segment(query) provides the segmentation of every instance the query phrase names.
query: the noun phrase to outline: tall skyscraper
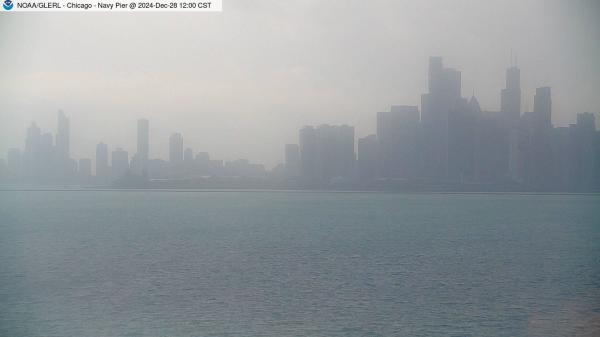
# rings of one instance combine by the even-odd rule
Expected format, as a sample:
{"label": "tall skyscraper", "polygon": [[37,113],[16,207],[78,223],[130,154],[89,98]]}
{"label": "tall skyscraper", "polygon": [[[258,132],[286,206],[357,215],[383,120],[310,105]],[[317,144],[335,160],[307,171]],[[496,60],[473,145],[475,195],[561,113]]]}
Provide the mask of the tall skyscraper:
{"label": "tall skyscraper", "polygon": [[183,136],[179,133],[173,133],[169,139],[169,160],[171,164],[177,164],[183,161]]}
{"label": "tall skyscraper", "polygon": [[417,106],[392,106],[390,111],[382,112],[377,112],[377,139],[379,143],[380,163],[380,176],[388,178],[414,178],[417,173],[418,150],[417,145],[419,125],[419,110]]}
{"label": "tall skyscraper", "polygon": [[95,171],[96,176],[101,182],[105,182],[108,178],[109,174],[108,155],[108,149],[107,145],[101,142],[101,143],[97,144],[96,149],[96,173]]}
{"label": "tall skyscraper", "polygon": [[534,98],[534,111],[538,118],[540,118],[543,128],[552,128],[551,112],[552,108],[551,99],[551,87],[541,87],[536,89],[536,92]]}
{"label": "tall skyscraper", "polygon": [[137,122],[137,155],[143,169],[147,168],[147,163],[149,156],[149,121],[146,119],[139,119]]}
{"label": "tall skyscraper", "polygon": [[521,114],[521,98],[520,75],[520,70],[517,66],[512,66],[506,70],[506,87],[501,92],[501,111],[506,129],[506,139],[507,153],[506,158],[507,162],[505,165],[507,169],[508,175],[514,182],[520,180],[519,173],[519,130],[518,132]]}
{"label": "tall skyscraper", "polygon": [[320,181],[326,184],[332,182],[332,178],[341,179],[345,179],[352,178],[354,174],[355,161],[354,142],[354,127],[343,125],[338,126],[330,125],[321,125],[316,128],[317,138],[317,146],[318,176]]}
{"label": "tall skyscraper", "polygon": [[510,129],[514,129],[518,127],[518,125],[521,113],[521,99],[520,76],[520,69],[515,66],[512,66],[506,70],[506,88],[501,90],[501,111],[507,125]]}
{"label": "tall skyscraper", "polygon": [[519,134],[520,161],[522,181],[530,188],[537,190],[541,190],[545,189],[550,185],[553,178],[552,147],[552,135],[553,133],[551,119],[551,91],[549,87],[536,88],[536,93],[534,97],[534,111],[524,113],[521,119]]}
{"label": "tall skyscraper", "polygon": [[442,58],[438,57],[431,57],[429,63],[429,93],[422,95],[421,102],[421,120],[423,132],[423,140],[422,155],[424,164],[420,173],[428,178],[438,180],[449,179],[448,161],[449,153],[448,149],[449,139],[449,132],[448,125],[451,112],[457,110],[457,105],[466,105],[461,97],[461,73],[456,70],[443,67]]}
{"label": "tall skyscraper", "polygon": [[112,152],[111,164],[112,168],[112,175],[114,179],[118,179],[126,175],[129,169],[129,159],[128,152],[120,148],[118,148]]}

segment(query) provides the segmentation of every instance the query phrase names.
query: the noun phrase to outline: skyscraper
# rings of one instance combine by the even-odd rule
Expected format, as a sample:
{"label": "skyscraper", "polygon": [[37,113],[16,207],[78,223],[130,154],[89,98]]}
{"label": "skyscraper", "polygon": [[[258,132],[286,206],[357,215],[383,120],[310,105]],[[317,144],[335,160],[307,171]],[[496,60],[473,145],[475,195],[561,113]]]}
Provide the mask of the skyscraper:
{"label": "skyscraper", "polygon": [[355,159],[354,144],[354,127],[346,125],[321,125],[316,128],[317,136],[317,144],[318,172],[321,182],[328,183],[332,181],[332,178],[340,179],[341,178],[345,179],[352,178],[354,174]]}
{"label": "skyscraper", "polygon": [[537,190],[545,189],[550,185],[553,177],[552,148],[552,132],[553,134],[551,119],[551,91],[549,87],[536,88],[536,93],[534,97],[534,112],[525,112],[521,118],[519,134],[519,141],[521,169],[521,179],[529,188]]}
{"label": "skyscraper", "polygon": [[436,180],[449,178],[448,162],[449,150],[448,152],[449,136],[448,125],[451,111],[456,110],[458,104],[465,105],[461,98],[461,73],[456,70],[443,67],[442,58],[438,57],[431,57],[429,63],[429,93],[421,95],[421,120],[423,132],[422,152],[423,162],[422,173],[425,177]]}
{"label": "skyscraper", "polygon": [[507,163],[505,163],[509,177],[514,181],[520,180],[519,173],[519,138],[518,131],[521,113],[521,99],[520,76],[520,70],[517,66],[512,66],[506,70],[506,88],[501,90],[501,111],[506,129],[506,139],[507,153],[506,157]]}
{"label": "skyscraper", "polygon": [[521,113],[521,99],[520,76],[520,69],[515,66],[512,66],[506,70],[506,88],[501,90],[501,111],[507,125],[510,129],[514,129],[518,127],[518,125]]}
{"label": "skyscraper", "polygon": [[327,184],[331,183],[333,178],[340,179],[347,179],[353,177],[355,157],[354,148],[354,128],[346,125],[337,126],[327,125],[321,125],[316,128],[309,126],[302,128],[299,133],[300,154],[302,177],[308,184]]}
{"label": "skyscraper", "polygon": [[173,133],[169,139],[169,160],[171,164],[177,164],[183,161],[183,136],[179,133]]}
{"label": "skyscraper", "polygon": [[537,116],[535,117],[540,118],[543,128],[552,128],[551,112],[552,108],[551,99],[551,87],[541,87],[536,89],[536,92],[534,98],[534,111]]}
{"label": "skyscraper", "polygon": [[100,142],[96,147],[96,176],[100,182],[106,182],[108,178],[109,174],[108,157],[108,149],[106,144]]}
{"label": "skyscraper", "polygon": [[417,171],[418,152],[417,145],[419,122],[419,110],[417,106],[402,106],[392,106],[390,111],[382,112],[377,113],[377,139],[379,143],[380,163],[380,176],[388,178],[415,178]]}
{"label": "skyscraper", "polygon": [[128,152],[120,148],[118,148],[112,152],[111,164],[112,168],[112,176],[114,179],[118,179],[126,175],[129,169],[129,159]]}

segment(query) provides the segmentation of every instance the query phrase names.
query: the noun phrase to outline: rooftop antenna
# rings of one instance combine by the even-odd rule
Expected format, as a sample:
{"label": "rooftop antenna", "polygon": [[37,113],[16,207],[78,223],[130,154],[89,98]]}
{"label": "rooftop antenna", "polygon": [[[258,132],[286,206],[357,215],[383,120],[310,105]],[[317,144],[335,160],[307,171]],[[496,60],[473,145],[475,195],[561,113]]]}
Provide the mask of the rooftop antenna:
{"label": "rooftop antenna", "polygon": [[511,47],[510,49],[510,65],[512,68],[513,64],[513,52]]}

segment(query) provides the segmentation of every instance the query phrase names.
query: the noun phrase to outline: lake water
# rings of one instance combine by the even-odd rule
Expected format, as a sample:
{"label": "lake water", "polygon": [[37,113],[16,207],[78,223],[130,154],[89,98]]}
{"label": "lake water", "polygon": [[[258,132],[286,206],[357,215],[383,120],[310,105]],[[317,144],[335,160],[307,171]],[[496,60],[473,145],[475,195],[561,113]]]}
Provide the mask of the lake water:
{"label": "lake water", "polygon": [[162,336],[506,336],[600,336],[600,196],[578,195],[326,193],[276,192],[103,191],[0,191],[0,336]]}

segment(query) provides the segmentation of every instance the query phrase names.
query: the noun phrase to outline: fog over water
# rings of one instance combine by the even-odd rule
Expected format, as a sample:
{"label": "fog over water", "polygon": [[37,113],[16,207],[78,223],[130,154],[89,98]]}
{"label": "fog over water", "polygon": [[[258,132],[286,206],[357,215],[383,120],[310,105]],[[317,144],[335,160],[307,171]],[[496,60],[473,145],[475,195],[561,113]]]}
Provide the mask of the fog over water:
{"label": "fog over water", "polygon": [[222,13],[76,13],[16,13],[0,16],[0,61],[3,66],[0,78],[0,159],[10,147],[23,147],[26,127],[34,120],[46,131],[56,132],[56,110],[63,109],[71,122],[71,151],[73,158],[94,157],[95,145],[100,141],[135,152],[137,118],[150,119],[150,157],[168,158],[168,135],[181,131],[186,146],[224,160],[245,158],[271,166],[283,161],[283,144],[297,141],[298,129],[306,124],[347,124],[355,126],[357,138],[375,132],[375,113],[395,104],[420,105],[420,95],[427,91],[428,56],[444,56],[444,64],[462,71],[462,96],[471,96],[473,88],[483,110],[499,110],[505,70],[510,64],[511,48],[521,70],[523,111],[532,110],[535,87],[552,86],[553,122],[556,126],[575,122],[576,112],[600,112],[600,26],[600,3],[593,1],[506,1],[498,2],[462,1],[244,1],[224,0]]}

